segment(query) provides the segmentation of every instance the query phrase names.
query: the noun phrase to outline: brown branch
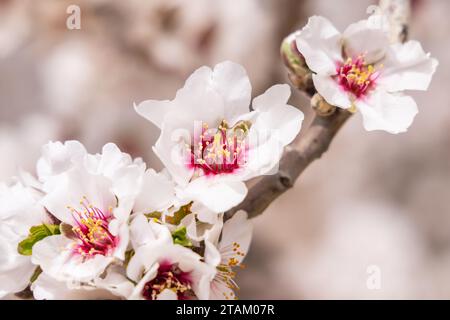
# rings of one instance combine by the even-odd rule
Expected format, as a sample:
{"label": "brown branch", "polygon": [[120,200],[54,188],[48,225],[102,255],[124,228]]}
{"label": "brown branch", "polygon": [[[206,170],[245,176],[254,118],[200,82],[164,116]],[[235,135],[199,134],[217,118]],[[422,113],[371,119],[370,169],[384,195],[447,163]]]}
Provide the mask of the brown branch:
{"label": "brown branch", "polygon": [[[241,204],[225,213],[225,219],[231,218],[235,212],[241,209],[247,211],[250,217],[254,217],[264,212],[270,204],[282,194],[292,187],[299,176],[313,161],[320,158],[328,149],[333,139],[339,130],[351,115],[348,111],[338,108],[334,109],[329,113],[330,106],[324,111],[322,107],[317,107],[318,103],[315,95],[312,100],[312,104],[316,106],[316,114],[305,134],[298,137],[291,145],[287,147],[280,163],[279,171],[273,175],[264,176],[252,185],[246,198]],[[407,34],[407,22],[409,18],[410,8],[408,0],[380,0],[380,9],[388,15],[390,22],[392,41],[405,41]],[[306,65],[295,48],[283,47],[286,43],[282,44],[282,57],[290,71],[290,79],[297,88],[310,94],[314,92],[309,85],[310,72],[305,72]],[[286,39],[292,43],[292,35]]]}

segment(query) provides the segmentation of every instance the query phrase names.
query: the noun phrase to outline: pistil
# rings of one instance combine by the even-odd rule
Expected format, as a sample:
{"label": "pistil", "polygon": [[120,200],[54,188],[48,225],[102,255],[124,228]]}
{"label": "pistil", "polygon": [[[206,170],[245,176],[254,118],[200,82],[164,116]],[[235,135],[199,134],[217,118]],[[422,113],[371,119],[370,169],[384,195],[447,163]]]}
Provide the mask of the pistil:
{"label": "pistil", "polygon": [[208,175],[227,174],[232,173],[241,168],[245,163],[246,143],[245,138],[250,125],[245,122],[241,122],[232,128],[229,128],[227,123],[224,119],[216,130],[209,129],[207,124],[203,123],[200,131],[195,133],[198,135],[194,137],[194,144],[186,146],[190,149],[190,161],[189,166],[199,171],[204,175]]}
{"label": "pistil", "polygon": [[177,264],[173,264],[167,261],[163,261],[165,262],[160,263],[156,277],[150,281],[146,283],[142,292],[142,296],[147,300],[156,300],[159,294],[166,289],[174,292],[177,294],[178,300],[184,300],[188,299],[193,296],[193,292],[192,292],[190,275],[188,272],[184,272],[179,268]]}
{"label": "pistil", "polygon": [[105,212],[98,208],[90,204],[86,197],[85,197],[79,202],[83,209],[81,211],[69,206],[68,209],[71,210],[73,216],[76,224],[72,229],[78,241],[74,246],[74,253],[82,255],[84,257],[92,257],[98,254],[104,255],[108,255],[110,251],[117,245],[118,238],[110,233],[108,226],[112,216],[112,206]]}
{"label": "pistil", "polygon": [[380,74],[380,72],[375,70],[375,68],[372,64],[367,65],[364,58],[364,55],[361,55],[356,58],[348,58],[345,63],[338,64],[337,69],[337,73],[336,79],[337,81],[345,91],[351,92],[357,99],[362,97],[369,91],[375,87],[376,81]]}

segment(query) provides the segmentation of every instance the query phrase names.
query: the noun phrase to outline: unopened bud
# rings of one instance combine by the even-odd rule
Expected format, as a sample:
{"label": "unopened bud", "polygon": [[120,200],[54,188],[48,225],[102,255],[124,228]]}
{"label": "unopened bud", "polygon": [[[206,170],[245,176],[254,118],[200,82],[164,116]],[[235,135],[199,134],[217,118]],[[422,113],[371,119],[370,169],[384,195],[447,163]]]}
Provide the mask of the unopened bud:
{"label": "unopened bud", "polygon": [[283,40],[280,50],[281,55],[284,63],[289,70],[294,73],[298,75],[302,75],[306,73],[310,73],[311,72],[307,66],[304,58],[302,54],[298,50],[296,44],[296,32],[292,33]]}
{"label": "unopened bud", "polygon": [[311,105],[317,114],[317,115],[325,117],[331,115],[336,111],[336,107],[331,105],[325,101],[325,100],[322,96],[317,93],[316,92],[311,99]]}
{"label": "unopened bud", "polygon": [[312,73],[306,64],[305,60],[303,56],[299,51],[296,45],[296,32],[292,33],[283,40],[280,50],[281,56],[284,63],[289,71],[289,78],[295,87],[312,95],[315,91],[314,86],[312,80]]}

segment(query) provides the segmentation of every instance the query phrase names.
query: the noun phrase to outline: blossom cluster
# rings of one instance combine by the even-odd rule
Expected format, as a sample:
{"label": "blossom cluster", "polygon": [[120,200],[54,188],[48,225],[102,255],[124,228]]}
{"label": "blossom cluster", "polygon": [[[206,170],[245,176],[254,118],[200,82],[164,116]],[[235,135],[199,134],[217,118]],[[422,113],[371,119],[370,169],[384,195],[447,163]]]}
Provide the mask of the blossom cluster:
{"label": "blossom cluster", "polygon": [[[37,176],[22,172],[12,183],[0,185],[0,297],[9,297],[17,292],[31,291],[35,299],[235,299],[238,286],[235,280],[236,268],[241,266],[251,243],[252,227],[245,211],[237,211],[230,219],[225,219],[225,212],[241,203],[247,195],[246,180],[276,172],[285,146],[291,143],[300,131],[304,117],[302,112],[287,103],[290,96],[289,85],[275,85],[251,101],[251,84],[243,67],[231,62],[223,62],[213,68],[201,67],[190,76],[173,100],[148,100],[134,106],[137,112],[160,129],[160,136],[152,148],[165,167],[160,173],[149,167],[139,158],[134,159],[111,143],[105,145],[100,154],[90,154],[79,141],[51,142],[44,146],[36,167]],[[403,94],[404,90],[427,90],[438,61],[425,54],[419,42],[391,43],[389,39],[389,24],[383,15],[376,13],[367,19],[351,25],[341,35],[326,18],[312,17],[305,28],[297,33],[295,42],[298,54],[311,72],[316,91],[331,105],[362,114],[365,129],[397,133],[406,131],[417,112],[417,106],[412,98]]]}
{"label": "blossom cluster", "polygon": [[161,173],[149,168],[140,158],[134,159],[111,143],[105,145],[100,154],[90,154],[79,141],[51,142],[45,145],[36,166],[37,177],[22,172],[12,183],[0,185],[0,296],[9,297],[15,293],[30,289],[35,299],[235,299],[238,286],[235,280],[236,268],[241,267],[251,242],[252,226],[245,211],[237,211],[229,220],[224,220],[224,212],[240,203],[247,194],[246,179],[274,171],[285,147],[299,132],[304,114],[287,103],[290,93],[288,85],[277,85],[255,99],[250,108],[251,86],[245,71],[240,65],[225,61],[212,69],[205,67],[197,69],[172,101],[146,101],[135,107],[137,111],[161,129],[161,135],[153,149],[166,167]]}

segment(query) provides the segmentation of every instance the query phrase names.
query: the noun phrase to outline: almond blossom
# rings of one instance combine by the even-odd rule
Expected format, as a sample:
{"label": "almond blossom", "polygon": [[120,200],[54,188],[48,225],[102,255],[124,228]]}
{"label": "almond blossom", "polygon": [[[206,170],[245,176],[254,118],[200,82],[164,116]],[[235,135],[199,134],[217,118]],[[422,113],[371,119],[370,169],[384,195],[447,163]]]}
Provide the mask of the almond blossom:
{"label": "almond blossom", "polygon": [[276,85],[267,90],[264,94],[254,99],[250,109],[251,91],[250,82],[243,67],[231,62],[223,62],[211,69],[207,67],[201,67],[188,78],[183,88],[178,91],[174,100],[170,101],[147,100],[135,107],[137,112],[162,130],[154,150],[178,185],[177,194],[178,198],[196,200],[215,212],[222,212],[236,205],[244,199],[248,190],[243,181],[261,175],[271,173],[276,168],[284,147],[294,139],[300,130],[303,118],[302,112],[287,104],[290,94],[289,85]]}
{"label": "almond blossom", "polygon": [[58,144],[56,148],[51,144],[44,147],[44,156],[40,161],[40,176],[46,193],[41,202],[52,215],[61,221],[61,234],[47,237],[35,244],[33,248],[32,259],[33,263],[40,266],[45,273],[59,281],[90,281],[102,274],[108,266],[116,261],[124,261],[129,241],[128,219],[131,213],[138,190],[138,182],[144,171],[145,167],[141,160],[132,160],[130,156],[121,152],[113,143],[105,145],[101,154],[93,155],[87,154],[78,142],[68,142],[64,145]]}
{"label": "almond blossom", "polygon": [[406,131],[412,123],[414,118],[418,111],[416,102],[409,96],[402,93],[407,90],[427,90],[438,63],[436,59],[425,53],[420,43],[414,40],[403,43],[390,43],[389,26],[386,17],[380,14],[373,14],[369,18],[350,25],[342,34],[325,18],[318,16],[311,17],[306,25],[296,36],[297,49],[304,58],[307,65],[313,73],[313,81],[316,89],[325,99],[329,104],[352,111],[360,110],[363,120],[364,128],[369,131],[376,130],[383,130],[394,134]]}
{"label": "almond blossom", "polygon": [[38,191],[25,185],[21,182],[16,182],[11,185],[0,184],[0,298],[22,291],[28,286],[30,279],[36,270],[36,266],[32,264],[30,256],[23,255],[18,252],[18,244],[28,236],[30,227],[44,223],[48,223],[49,219],[39,201],[42,196]]}
{"label": "almond blossom", "polygon": [[102,277],[98,277],[88,283],[84,283],[68,281],[59,281],[45,273],[41,273],[37,279],[32,283],[31,288],[33,295],[36,300],[91,300],[106,299],[110,300],[123,299],[128,296],[133,288],[133,284],[127,279],[122,268],[115,266],[111,266],[106,270],[106,274]]}
{"label": "almond blossom", "polygon": [[[0,298],[6,298],[25,290],[31,290],[36,300],[73,299],[189,300],[200,299],[237,299],[236,268],[241,267],[250,247],[253,228],[246,211],[241,210],[227,211],[242,202],[247,194],[246,182],[255,177],[276,173],[284,148],[294,140],[300,131],[304,117],[303,112],[288,104],[290,89],[288,85],[274,85],[261,95],[251,100],[251,82],[242,66],[226,60],[213,68],[201,67],[188,78],[173,100],[147,100],[135,106],[136,112],[160,128],[160,135],[153,149],[165,168],[159,172],[147,166],[140,158],[134,159],[112,143],[107,143],[99,154],[90,154],[79,141],[50,142],[45,145],[36,166],[37,177],[22,172],[11,184],[0,184]],[[316,91],[331,105],[353,112],[360,111],[365,129],[400,133],[408,129],[418,111],[415,101],[403,92],[410,90],[427,90],[439,62],[425,53],[419,42],[393,43],[389,34],[392,29],[382,11],[377,11],[367,19],[352,24],[341,34],[326,18],[314,16],[303,29],[295,34],[295,41],[285,41],[298,49],[293,60],[307,75],[304,80],[310,84],[311,74]],[[266,185],[271,201],[289,186],[282,178],[296,178],[309,163],[325,150],[338,127],[318,114],[307,136],[285,156],[293,167],[281,174]],[[263,207],[257,201],[266,194],[258,186],[243,207],[259,206],[253,214]],[[262,179],[261,185],[265,187],[268,179]],[[296,149],[309,149],[304,153]]]}
{"label": "almond blossom", "polygon": [[234,270],[235,267],[242,266],[242,262],[248,251],[251,242],[253,226],[247,218],[247,213],[241,210],[237,212],[233,217],[221,225],[218,224],[216,228],[214,228],[207,232],[205,239],[205,261],[215,267],[217,271],[216,275],[211,283],[211,294],[210,299],[237,299],[234,290],[239,288],[234,279],[236,273]]}
{"label": "almond blossom", "polygon": [[128,298],[132,300],[165,300],[208,299],[210,284],[215,275],[215,269],[203,262],[201,256],[189,248],[173,243],[172,234],[167,226],[160,224],[152,219],[148,220],[144,215],[138,215],[131,224],[132,236],[131,240],[135,252],[127,267],[127,277],[135,282],[136,286]]}
{"label": "almond blossom", "polygon": [[[142,177],[140,184],[140,188],[135,200],[135,203],[132,210],[134,215],[141,214],[150,214],[154,217],[156,217],[165,223],[170,227],[177,227],[180,223],[186,226],[192,224],[191,221],[197,219],[207,224],[215,224],[218,218],[218,214],[212,211],[197,201],[190,197],[180,198],[177,193],[178,188],[166,170],[158,172],[152,169],[147,169]],[[173,216],[179,215],[179,221]]]}

